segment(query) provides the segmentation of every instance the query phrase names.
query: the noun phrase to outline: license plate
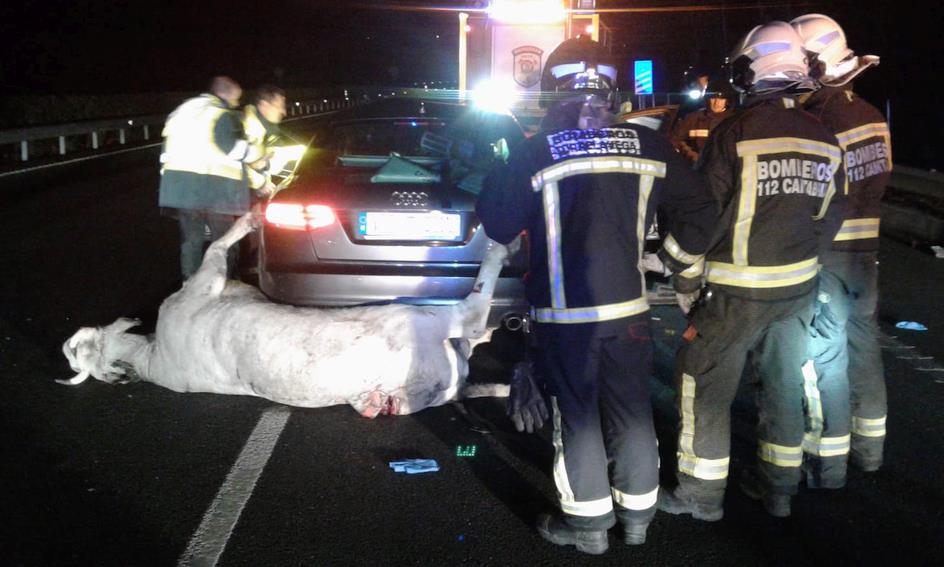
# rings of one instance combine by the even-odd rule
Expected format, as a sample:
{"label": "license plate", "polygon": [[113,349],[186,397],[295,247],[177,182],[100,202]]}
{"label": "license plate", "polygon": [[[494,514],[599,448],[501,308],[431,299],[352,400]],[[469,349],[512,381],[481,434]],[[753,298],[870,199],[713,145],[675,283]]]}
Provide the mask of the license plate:
{"label": "license plate", "polygon": [[462,239],[461,230],[461,215],[452,213],[430,212],[361,212],[358,216],[358,224],[357,233],[360,238],[371,240],[445,240],[454,241]]}

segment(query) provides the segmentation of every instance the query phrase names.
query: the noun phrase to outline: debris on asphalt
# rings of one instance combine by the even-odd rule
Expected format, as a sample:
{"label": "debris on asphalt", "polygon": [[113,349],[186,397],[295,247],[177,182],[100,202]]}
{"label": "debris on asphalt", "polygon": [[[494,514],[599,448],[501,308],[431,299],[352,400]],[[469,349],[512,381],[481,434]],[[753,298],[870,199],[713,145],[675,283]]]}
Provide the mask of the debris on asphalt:
{"label": "debris on asphalt", "polygon": [[466,446],[458,445],[456,448],[456,457],[475,457],[477,450],[477,445],[470,445]]}
{"label": "debris on asphalt", "polygon": [[402,461],[392,461],[388,464],[394,471],[399,473],[414,474],[439,471],[438,463],[432,459],[407,459]]}
{"label": "debris on asphalt", "polygon": [[931,248],[934,253],[936,258],[944,258],[944,247],[935,245],[932,245]]}
{"label": "debris on asphalt", "polygon": [[912,321],[901,321],[896,324],[896,328],[909,330],[920,331],[926,331],[927,327],[920,323]]}

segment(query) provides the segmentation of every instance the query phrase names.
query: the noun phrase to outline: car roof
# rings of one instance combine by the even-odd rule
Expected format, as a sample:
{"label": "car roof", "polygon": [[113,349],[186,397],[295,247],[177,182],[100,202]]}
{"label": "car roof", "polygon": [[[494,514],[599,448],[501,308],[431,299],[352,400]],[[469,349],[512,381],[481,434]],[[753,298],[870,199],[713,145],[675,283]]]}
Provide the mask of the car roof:
{"label": "car roof", "polygon": [[364,105],[346,109],[337,113],[333,118],[332,122],[338,122],[352,120],[388,119],[405,118],[433,118],[452,119],[472,111],[473,107],[464,104],[443,102],[416,97],[408,97],[404,96],[380,99]]}

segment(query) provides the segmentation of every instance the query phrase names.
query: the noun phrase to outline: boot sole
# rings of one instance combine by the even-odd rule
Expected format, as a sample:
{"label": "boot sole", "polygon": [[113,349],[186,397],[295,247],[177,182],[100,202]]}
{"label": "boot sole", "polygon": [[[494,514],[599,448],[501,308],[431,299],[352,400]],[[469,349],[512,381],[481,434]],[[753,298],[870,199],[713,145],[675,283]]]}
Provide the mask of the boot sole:
{"label": "boot sole", "polygon": [[593,544],[581,542],[568,538],[558,536],[547,531],[540,527],[538,530],[541,536],[547,541],[556,545],[574,545],[578,551],[589,554],[596,555],[600,555],[605,553],[609,547],[607,543]]}
{"label": "boot sole", "polygon": [[770,515],[779,518],[786,518],[791,516],[791,510],[789,504],[784,508],[772,505],[768,503],[768,499],[761,493],[754,490],[750,487],[746,487],[744,483],[739,484],[741,492],[749,498],[753,500],[761,502],[766,512]]}
{"label": "boot sole", "polygon": [[706,511],[702,509],[696,504],[692,507],[678,508],[674,508],[671,506],[666,506],[662,501],[657,504],[658,509],[664,512],[676,515],[690,514],[695,519],[708,522],[720,521],[723,517],[723,509],[719,509],[710,511]]}

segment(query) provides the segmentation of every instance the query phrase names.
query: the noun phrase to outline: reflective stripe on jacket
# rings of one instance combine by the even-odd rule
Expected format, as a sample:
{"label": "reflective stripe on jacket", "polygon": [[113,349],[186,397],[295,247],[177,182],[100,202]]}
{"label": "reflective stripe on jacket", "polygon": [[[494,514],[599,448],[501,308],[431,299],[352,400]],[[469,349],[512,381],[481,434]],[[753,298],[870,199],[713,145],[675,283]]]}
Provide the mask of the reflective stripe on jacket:
{"label": "reflective stripe on jacket", "polygon": [[248,158],[249,146],[246,140],[237,140],[233,148],[226,152],[216,143],[215,131],[219,121],[231,112],[220,99],[211,95],[202,95],[185,102],[169,116],[163,131],[163,135],[165,139],[164,150],[161,156],[162,172],[176,171],[215,176],[236,180],[243,180],[243,160]]}
{"label": "reflective stripe on jacket", "polygon": [[843,153],[843,163],[847,181],[848,196],[847,215],[836,237],[832,249],[840,251],[877,251],[879,246],[880,206],[892,169],[892,153],[889,126],[879,110],[856,95],[849,84],[842,87],[824,87],[810,96],[804,103],[804,108],[823,122],[836,136]]}
{"label": "reflective stripe on jacket", "polygon": [[722,209],[721,230],[706,257],[705,273],[708,282],[726,287],[731,294],[762,299],[784,299],[805,293],[814,286],[820,250],[831,242],[841,223],[844,179],[841,169],[841,152],[835,137],[813,116],[797,107],[793,97],[768,96],[751,100],[747,107],[718,126],[709,140],[698,166],[705,175]]}
{"label": "reflective stripe on jacket", "polygon": [[638,267],[648,226],[652,223],[656,209],[660,207],[668,220],[670,245],[659,252],[661,259],[675,271],[681,271],[701,259],[716,221],[716,209],[704,183],[661,135],[644,127],[617,126],[609,128],[542,132],[519,144],[512,152],[509,163],[493,169],[483,183],[476,210],[489,237],[507,243],[523,230],[529,231],[531,267],[526,288],[537,323],[570,325],[585,324],[602,333],[623,328],[625,318],[639,315],[648,310],[644,278]]}

